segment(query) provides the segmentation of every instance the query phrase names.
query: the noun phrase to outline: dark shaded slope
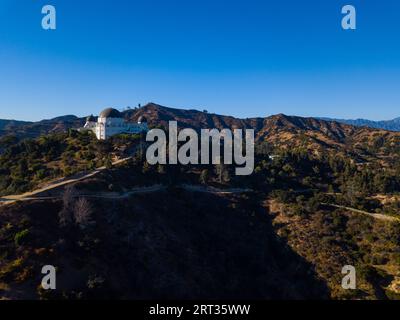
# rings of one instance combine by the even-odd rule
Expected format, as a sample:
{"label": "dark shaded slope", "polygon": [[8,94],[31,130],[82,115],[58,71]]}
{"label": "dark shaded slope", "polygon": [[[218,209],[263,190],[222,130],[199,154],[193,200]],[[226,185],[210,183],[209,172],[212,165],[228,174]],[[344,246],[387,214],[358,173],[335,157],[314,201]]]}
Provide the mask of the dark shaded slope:
{"label": "dark shaded slope", "polygon": [[[83,229],[72,227],[63,230],[58,226],[57,213],[61,208],[59,203],[38,202],[0,209],[0,240],[2,252],[6,252],[1,265],[0,282],[6,282],[11,289],[0,291],[1,296],[16,298],[38,297],[36,288],[40,282],[40,267],[45,264],[52,264],[58,267],[58,287],[53,297],[84,298],[168,299],[179,298],[227,298],[284,299],[327,298],[326,287],[316,279],[312,268],[278,239],[272,230],[269,219],[254,197],[240,196],[222,196],[184,192],[179,190],[172,190],[167,192],[136,196],[129,200],[120,202],[100,201],[95,204],[94,227]],[[22,230],[29,230],[29,235],[25,242],[16,247],[14,235]],[[9,268],[17,258],[21,259],[17,267]]]}

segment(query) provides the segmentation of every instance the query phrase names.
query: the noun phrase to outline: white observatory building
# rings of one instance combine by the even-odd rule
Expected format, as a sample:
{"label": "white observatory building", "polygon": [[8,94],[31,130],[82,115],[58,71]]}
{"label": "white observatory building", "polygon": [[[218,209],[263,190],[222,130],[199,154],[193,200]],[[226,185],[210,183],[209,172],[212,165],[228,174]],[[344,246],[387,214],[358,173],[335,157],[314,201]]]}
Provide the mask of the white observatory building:
{"label": "white observatory building", "polygon": [[96,135],[97,139],[101,140],[105,140],[110,137],[117,134],[124,133],[128,133],[134,134],[142,132],[147,132],[148,128],[146,119],[142,116],[139,118],[137,123],[133,123],[125,121],[122,114],[117,110],[113,108],[108,108],[103,110],[98,117],[97,122],[94,116],[89,116],[86,120],[83,130],[89,130],[93,131]]}

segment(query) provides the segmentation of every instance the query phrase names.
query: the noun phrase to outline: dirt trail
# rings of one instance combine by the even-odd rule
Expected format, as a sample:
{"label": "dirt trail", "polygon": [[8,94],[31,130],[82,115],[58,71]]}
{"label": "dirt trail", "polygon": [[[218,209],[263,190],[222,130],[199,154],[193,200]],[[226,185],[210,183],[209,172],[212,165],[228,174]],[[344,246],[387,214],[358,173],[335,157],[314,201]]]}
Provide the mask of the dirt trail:
{"label": "dirt trail", "polygon": [[[62,198],[62,194],[54,196],[40,196],[39,194],[45,191],[53,189],[61,186],[66,185],[89,178],[105,169],[100,168],[95,171],[85,175],[80,176],[79,178],[73,178],[60,182],[52,184],[40,189],[27,193],[19,195],[7,196],[0,199],[0,205],[11,204],[17,201],[48,200],[53,200]],[[86,193],[79,193],[75,196],[77,197],[111,199],[122,199],[130,197],[131,195],[149,193],[165,190],[167,186],[158,184],[156,185],[141,187],[136,187],[124,192],[108,192]],[[220,189],[213,187],[208,187],[197,185],[192,185],[182,184],[184,185],[178,186],[187,191],[194,192],[198,192],[218,194],[229,194],[251,192],[253,189],[243,188]],[[122,163],[121,159],[118,163]],[[127,159],[124,159],[125,162]]]}
{"label": "dirt trail", "polygon": [[254,190],[247,188],[235,188],[221,189],[213,187],[208,186],[196,185],[192,185],[184,184],[180,186],[180,187],[188,191],[195,192],[211,193],[220,194],[227,194],[240,193],[251,192]]}
{"label": "dirt trail", "polygon": [[[8,204],[13,203],[17,201],[22,201],[36,199],[40,198],[39,194],[59,187],[64,186],[87,179],[92,177],[98,174],[107,168],[104,166],[98,168],[91,172],[87,173],[79,173],[71,177],[67,178],[63,178],[55,180],[49,183],[45,186],[29,192],[23,194],[17,195],[11,195],[0,197],[0,204]],[[120,159],[112,163],[112,165],[117,165],[127,161],[132,157]],[[41,197],[44,198],[52,198],[50,197]]]}
{"label": "dirt trail", "polygon": [[345,206],[338,205],[325,203],[321,203],[322,205],[329,206],[337,208],[345,209],[353,212],[362,214],[367,215],[374,218],[375,219],[385,221],[396,222],[400,222],[400,220],[399,218],[387,215],[375,213],[371,213],[361,210]]}

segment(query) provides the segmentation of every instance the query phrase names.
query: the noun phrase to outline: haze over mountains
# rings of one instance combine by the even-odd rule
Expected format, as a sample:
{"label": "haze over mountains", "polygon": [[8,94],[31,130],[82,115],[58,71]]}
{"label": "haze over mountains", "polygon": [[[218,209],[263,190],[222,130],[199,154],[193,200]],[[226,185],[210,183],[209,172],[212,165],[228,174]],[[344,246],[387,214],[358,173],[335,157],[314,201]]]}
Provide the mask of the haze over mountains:
{"label": "haze over mountains", "polygon": [[329,121],[336,121],[342,123],[344,123],[356,126],[366,126],[368,127],[381,129],[393,131],[400,131],[400,117],[391,120],[375,121],[363,119],[349,119],[321,118],[321,119]]}

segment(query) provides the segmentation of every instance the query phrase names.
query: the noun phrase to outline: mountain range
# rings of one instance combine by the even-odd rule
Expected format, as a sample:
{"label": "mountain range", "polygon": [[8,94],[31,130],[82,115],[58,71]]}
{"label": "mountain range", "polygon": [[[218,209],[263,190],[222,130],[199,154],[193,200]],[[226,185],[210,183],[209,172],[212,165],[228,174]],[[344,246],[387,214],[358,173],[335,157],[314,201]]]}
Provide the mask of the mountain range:
{"label": "mountain range", "polygon": [[[159,126],[166,126],[169,120],[174,120],[178,121],[178,126],[183,127],[188,127],[196,129],[205,128],[250,128],[254,129],[260,138],[275,125],[280,126],[285,126],[293,131],[296,128],[314,130],[318,128],[336,138],[344,137],[343,131],[352,131],[352,129],[341,124],[357,127],[364,127],[376,129],[381,129],[389,131],[400,131],[400,117],[392,120],[384,121],[374,121],[362,119],[351,120],[326,118],[307,118],[295,116],[289,116],[282,114],[274,115],[264,118],[260,117],[243,119],[210,113],[203,111],[178,109],[166,107],[153,103],[149,103],[142,108],[125,110],[123,113],[126,119],[132,121],[136,121],[140,115],[146,116],[150,125]],[[44,134],[60,132],[64,132],[71,128],[78,128],[83,126],[85,122],[85,118],[81,118],[73,115],[66,115],[51,119],[34,122],[0,119],[0,136],[10,135],[14,135],[19,138],[34,138]]]}
{"label": "mountain range", "polygon": [[[142,116],[146,117],[149,127],[161,127],[168,128],[168,121],[177,121],[179,128],[192,128],[198,131],[203,128],[216,128],[220,130],[224,128],[236,129],[234,128],[254,129],[256,142],[265,142],[284,149],[300,149],[305,150],[311,154],[318,155],[335,152],[352,158],[358,163],[369,162],[372,158],[379,159],[381,154],[385,162],[389,159],[382,154],[386,152],[391,152],[400,144],[400,133],[383,129],[344,123],[336,120],[294,116],[279,114],[266,117],[247,118],[243,119],[201,111],[170,108],[153,103],[149,103],[143,107],[121,111],[127,121],[135,122]],[[86,118],[80,118],[73,115],[67,115],[52,119],[35,122],[27,122],[7,120],[0,121],[0,136],[15,135],[18,139],[35,138],[44,134],[58,133],[65,132],[69,129],[83,127]]]}
{"label": "mountain range", "polygon": [[363,119],[345,119],[325,118],[321,118],[322,120],[333,121],[352,125],[357,126],[365,126],[367,127],[381,129],[393,131],[400,131],[400,117],[391,120],[375,121]]}
{"label": "mountain range", "polygon": [[263,118],[250,118],[242,119],[194,110],[186,110],[170,108],[151,103],[142,108],[134,110],[128,110],[124,112],[125,118],[130,121],[136,121],[141,115],[147,118],[150,127],[156,126],[167,127],[168,121],[175,120],[180,128],[192,128],[196,130],[203,128],[231,129],[242,128],[254,129],[256,142],[265,142],[284,149],[303,149],[312,154],[319,155],[334,152],[350,157],[357,162],[367,162],[372,158],[380,158],[381,152],[392,152],[400,142],[400,133],[381,129],[357,126],[315,118],[309,118],[279,114]]}
{"label": "mountain range", "polygon": [[19,138],[34,138],[44,134],[59,132],[64,132],[70,128],[78,128],[84,125],[86,119],[82,118],[79,118],[73,115],[65,115],[67,116],[62,116],[51,119],[34,122],[21,121],[13,120],[4,120],[0,119],[0,137],[6,135],[14,135]]}

